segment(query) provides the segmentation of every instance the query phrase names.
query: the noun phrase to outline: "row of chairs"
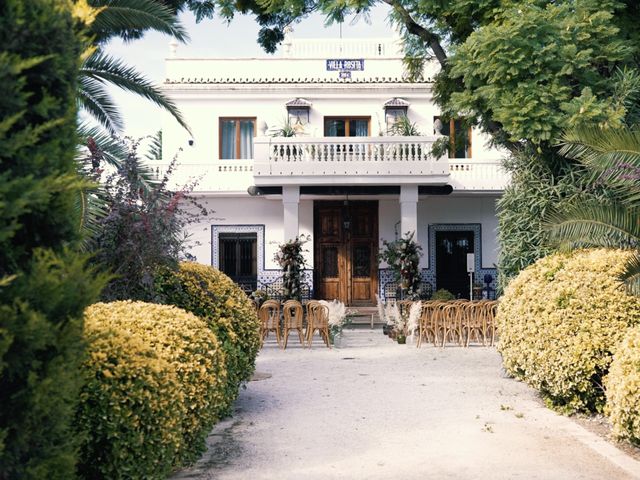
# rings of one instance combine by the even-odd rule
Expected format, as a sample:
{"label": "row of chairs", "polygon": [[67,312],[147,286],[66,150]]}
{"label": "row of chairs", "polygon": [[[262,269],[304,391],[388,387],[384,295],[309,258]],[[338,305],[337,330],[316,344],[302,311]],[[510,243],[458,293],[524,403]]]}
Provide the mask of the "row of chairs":
{"label": "row of chairs", "polygon": [[[497,310],[497,301],[483,300],[479,301],[459,300],[452,301],[428,301],[422,302],[422,311],[418,335],[417,347],[420,347],[423,341],[433,342],[434,346],[443,346],[448,343],[456,343],[461,346],[469,347],[470,341],[494,346],[496,335],[495,317]],[[410,308],[411,302],[402,302],[400,309]]]}
{"label": "row of chairs", "polygon": [[305,308],[298,300],[289,300],[281,304],[275,300],[266,300],[257,311],[261,324],[261,338],[263,343],[271,331],[275,333],[277,343],[281,348],[286,349],[290,332],[294,331],[298,333],[299,340],[303,347],[307,345],[311,348],[313,341],[313,336],[317,332],[328,348],[331,348],[330,342],[328,321],[329,313],[328,307],[315,300],[311,300],[306,303],[306,317]]}

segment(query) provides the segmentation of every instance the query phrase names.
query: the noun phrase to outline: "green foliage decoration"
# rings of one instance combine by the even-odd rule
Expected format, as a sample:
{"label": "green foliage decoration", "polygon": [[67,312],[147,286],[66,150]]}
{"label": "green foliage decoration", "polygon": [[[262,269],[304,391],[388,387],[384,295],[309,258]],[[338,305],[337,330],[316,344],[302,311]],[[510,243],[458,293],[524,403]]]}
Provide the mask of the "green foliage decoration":
{"label": "green foliage decoration", "polygon": [[283,291],[285,300],[294,299],[300,301],[302,293],[301,287],[304,281],[304,273],[306,262],[303,254],[304,250],[304,245],[309,239],[303,236],[299,236],[281,245],[275,255],[274,259],[282,269]]}
{"label": "green foliage decoration", "polygon": [[445,289],[439,289],[432,294],[431,299],[431,300],[438,301],[446,301],[455,300],[455,296],[449,291]]}
{"label": "green foliage decoration", "polygon": [[640,445],[640,326],[628,329],[614,356],[609,372],[605,380],[606,394],[606,404],[605,411],[612,423],[614,435],[621,439],[627,439],[636,445]]}
{"label": "green foliage decoration", "polygon": [[627,293],[618,278],[631,253],[621,250],[577,250],[570,254],[555,254],[547,256],[525,269],[510,283],[501,299],[496,320],[500,339],[499,348],[507,371],[538,390],[551,405],[565,412],[602,411],[605,401],[603,379],[609,370],[612,358],[628,327],[640,324],[640,299]]}
{"label": "green foliage decoration", "polygon": [[394,281],[398,283],[400,287],[404,292],[404,296],[409,299],[417,299],[419,295],[421,278],[419,266],[419,261],[422,254],[422,247],[413,239],[416,232],[407,232],[403,237],[394,241],[390,242],[383,240],[383,249],[379,255],[379,261],[383,261],[387,263],[394,276]]}
{"label": "green foliage decoration", "polygon": [[260,347],[260,324],[253,303],[236,284],[223,273],[213,267],[192,262],[182,262],[177,272],[167,269],[159,273],[156,279],[157,288],[163,302],[174,305],[190,312],[205,320],[220,341],[226,357],[227,377],[224,392],[224,400],[219,413],[223,415],[230,413],[230,409],[237,396],[240,385],[251,378],[255,368],[255,360]]}
{"label": "green foliage decoration", "polygon": [[74,160],[76,115],[75,100],[77,73],[84,40],[79,33],[84,27],[84,19],[72,16],[72,12],[82,13],[73,2],[65,0],[6,0],[0,3],[0,170],[0,478],[25,480],[51,478],[74,479],[78,438],[73,431],[72,424],[81,384],[78,372],[82,356],[82,311],[95,300],[105,280],[103,276],[87,267],[85,258],[74,251],[79,239],[75,201],[84,183],[77,177]]}
{"label": "green foliage decoration", "polygon": [[85,337],[88,344],[88,353],[83,366],[84,385],[76,424],[83,435],[79,471],[83,478],[138,478],[163,479],[176,467],[196,460],[205,448],[204,441],[217,419],[217,413],[224,398],[225,356],[215,335],[203,320],[176,307],[138,302],[125,301],[90,305],[85,314]]}

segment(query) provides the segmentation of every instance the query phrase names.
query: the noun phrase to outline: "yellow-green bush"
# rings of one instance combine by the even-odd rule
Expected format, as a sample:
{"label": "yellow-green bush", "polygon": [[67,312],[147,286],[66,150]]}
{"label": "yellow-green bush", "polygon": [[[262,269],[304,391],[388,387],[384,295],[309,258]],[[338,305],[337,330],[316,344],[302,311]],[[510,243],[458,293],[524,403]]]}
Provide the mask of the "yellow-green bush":
{"label": "yellow-green bush", "polygon": [[255,359],[260,347],[259,321],[251,302],[243,291],[226,275],[213,267],[192,262],[182,262],[177,272],[165,271],[158,275],[156,285],[166,302],[193,313],[206,320],[221,342],[226,354],[227,376],[227,384],[225,390],[225,406],[220,413],[228,414],[231,406],[236,399],[241,383],[250,379],[255,369]]}
{"label": "yellow-green bush", "polygon": [[192,314],[171,306],[123,301],[93,304],[85,311],[85,336],[88,346],[88,354],[83,366],[86,384],[81,394],[81,402],[78,418],[78,428],[86,437],[81,450],[80,473],[86,478],[164,478],[172,467],[194,460],[204,450],[204,439],[214,424],[223,399],[223,388],[226,381],[224,354],[217,339],[205,322]]}
{"label": "yellow-green bush", "polygon": [[507,371],[539,390],[551,404],[566,411],[600,411],[604,404],[603,378],[609,369],[613,352],[629,326],[640,323],[640,302],[638,298],[628,295],[617,278],[629,254],[619,250],[598,249],[577,251],[571,254],[556,254],[545,257],[521,272],[508,286],[501,300],[497,317],[497,324],[500,337],[499,348]]}
{"label": "yellow-green bush", "polygon": [[614,434],[620,438],[625,438],[640,446],[640,326],[628,330],[623,340],[616,350],[611,366],[610,371],[605,380],[607,402],[605,409],[612,422]]}

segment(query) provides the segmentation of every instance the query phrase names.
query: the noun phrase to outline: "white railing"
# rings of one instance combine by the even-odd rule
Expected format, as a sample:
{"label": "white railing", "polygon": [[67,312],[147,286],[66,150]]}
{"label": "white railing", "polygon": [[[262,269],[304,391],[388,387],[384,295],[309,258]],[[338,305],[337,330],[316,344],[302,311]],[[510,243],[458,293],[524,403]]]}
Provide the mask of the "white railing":
{"label": "white railing", "polygon": [[449,166],[446,158],[436,159],[431,156],[431,147],[437,137],[428,137],[374,137],[272,138],[266,137],[254,139],[254,177],[257,185],[270,185],[275,181],[284,184],[360,183],[381,184],[405,183],[416,184],[424,183],[428,179],[429,183],[446,183],[449,172]]}
{"label": "white railing", "polygon": [[[194,192],[246,192],[247,188],[253,184],[253,168],[254,160],[249,160],[219,160],[209,164],[196,163],[182,164],[178,162],[169,177],[168,187],[172,189],[181,189],[192,184]],[[149,163],[157,178],[162,179],[170,164],[162,163]]]}
{"label": "white railing", "polygon": [[[169,188],[180,189],[193,184],[194,192],[246,192],[249,186],[309,185],[332,184],[339,185],[370,184],[374,185],[399,184],[439,185],[450,184],[457,191],[501,191],[508,185],[509,176],[502,167],[500,160],[449,159],[445,158],[434,160],[428,154],[432,141],[427,137],[366,137],[355,139],[317,138],[295,138],[257,138],[255,144],[255,160],[217,160],[209,164],[201,163],[177,164],[170,177]],[[169,164],[152,162],[150,166],[160,180],[165,174]]]}
{"label": "white railing", "polygon": [[503,168],[500,159],[488,160],[458,159],[449,159],[450,183],[455,190],[496,191],[502,191],[508,184],[510,180],[510,176]]}

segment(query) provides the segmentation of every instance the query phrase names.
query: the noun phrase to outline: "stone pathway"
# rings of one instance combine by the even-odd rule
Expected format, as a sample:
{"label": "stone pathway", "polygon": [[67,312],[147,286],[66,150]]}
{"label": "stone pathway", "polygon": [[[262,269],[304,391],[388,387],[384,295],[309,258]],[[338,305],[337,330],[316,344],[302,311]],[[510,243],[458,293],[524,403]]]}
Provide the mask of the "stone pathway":
{"label": "stone pathway", "polygon": [[256,379],[241,392],[235,416],[218,424],[208,440],[209,450],[196,465],[175,475],[173,479],[310,479],[546,479],[580,479],[607,480],[640,478],[640,463],[570,420],[545,408],[534,392],[523,384],[507,377],[501,368],[500,355],[492,348],[476,347],[420,348],[394,344],[378,330],[348,330],[346,348],[327,350],[318,341],[311,350],[301,348],[293,338],[287,351],[278,350],[272,338],[259,354]]}

